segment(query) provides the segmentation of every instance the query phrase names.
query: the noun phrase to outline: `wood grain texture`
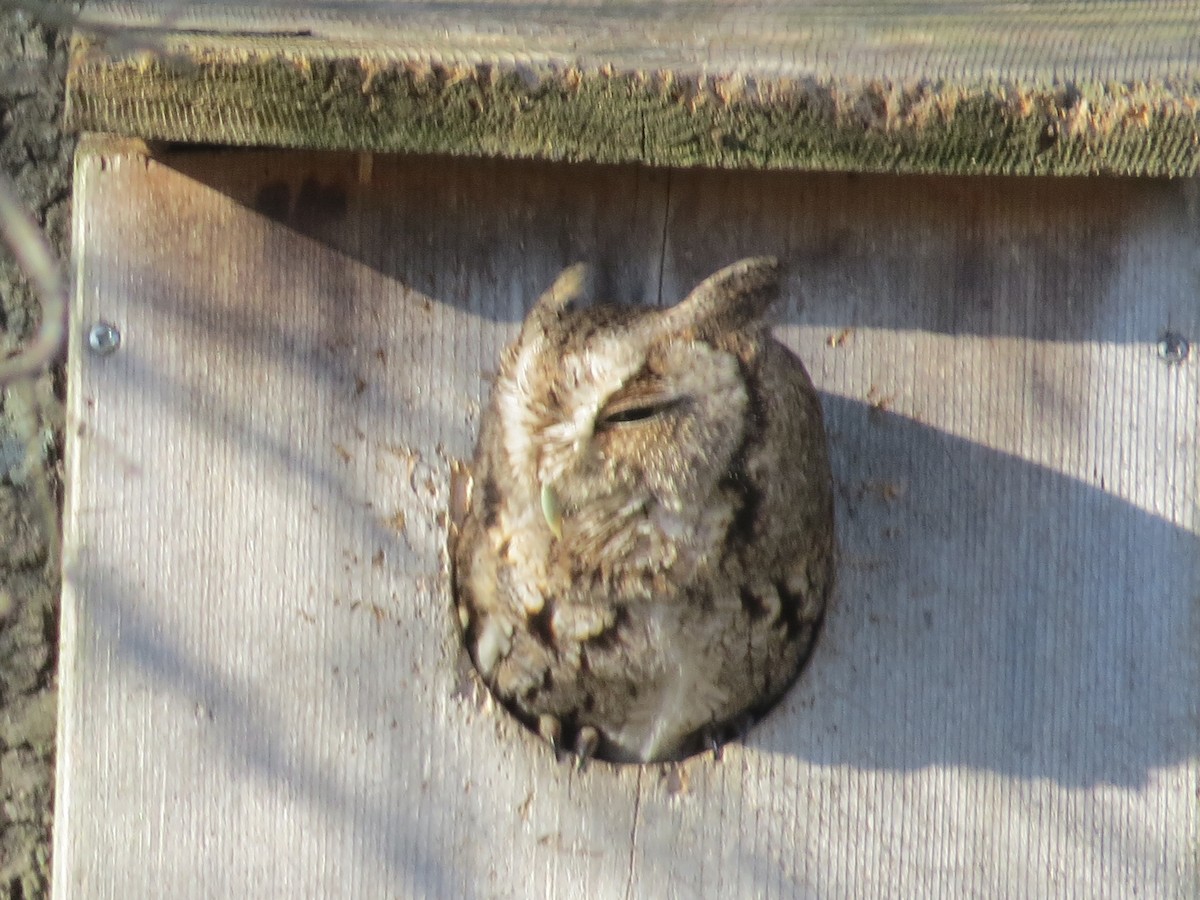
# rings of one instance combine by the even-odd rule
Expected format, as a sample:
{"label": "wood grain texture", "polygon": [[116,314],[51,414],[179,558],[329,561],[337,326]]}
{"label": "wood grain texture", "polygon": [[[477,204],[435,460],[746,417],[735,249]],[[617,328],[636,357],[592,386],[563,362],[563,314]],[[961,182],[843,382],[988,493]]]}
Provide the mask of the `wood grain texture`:
{"label": "wood grain texture", "polygon": [[383,3],[357,0],[306,5],[280,0],[259,4],[128,2],[89,3],[67,88],[69,117],[76,127],[159,140],[739,168],[948,173],[1188,175],[1200,171],[1200,0],[1148,3],[1117,0],[1044,4],[1003,4],[978,0],[866,3],[783,0],[736,4],[689,0],[637,3],[494,0]]}
{"label": "wood grain texture", "polygon": [[[57,897],[179,896],[526,897],[1197,896],[1200,774],[1200,423],[1200,362],[1165,363],[1155,346],[1164,330],[1199,338],[1195,185],[1127,180],[941,179],[695,172],[483,161],[199,151],[154,158],[91,141],[78,158],[61,682],[60,758],[53,882]],[[743,744],[678,767],[569,769],[479,693],[463,664],[452,625],[443,542],[452,462],[469,456],[490,370],[534,296],[566,262],[595,260],[613,292],[630,299],[671,300],[714,267],[750,253],[777,253],[793,267],[777,333],[806,360],[826,406],[838,493],[841,563],[837,593],[813,661],[794,690]],[[121,327],[122,348],[105,358],[83,351],[85,327],[102,318]]]}

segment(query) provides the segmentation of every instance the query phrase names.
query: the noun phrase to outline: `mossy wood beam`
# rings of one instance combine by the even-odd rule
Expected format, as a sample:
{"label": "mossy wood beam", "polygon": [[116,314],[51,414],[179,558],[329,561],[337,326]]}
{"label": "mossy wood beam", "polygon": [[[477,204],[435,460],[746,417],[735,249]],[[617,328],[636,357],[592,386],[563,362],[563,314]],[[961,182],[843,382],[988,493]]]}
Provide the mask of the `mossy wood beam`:
{"label": "mossy wood beam", "polygon": [[69,82],[69,120],[76,128],[177,142],[478,155],[677,166],[955,173],[1194,175],[1200,167],[1200,0],[1148,4],[1134,0],[1024,4],[962,0],[862,3],[767,0],[755,3],[655,2],[344,2],[307,5],[277,1],[253,5],[108,2],[88,7],[77,40]]}

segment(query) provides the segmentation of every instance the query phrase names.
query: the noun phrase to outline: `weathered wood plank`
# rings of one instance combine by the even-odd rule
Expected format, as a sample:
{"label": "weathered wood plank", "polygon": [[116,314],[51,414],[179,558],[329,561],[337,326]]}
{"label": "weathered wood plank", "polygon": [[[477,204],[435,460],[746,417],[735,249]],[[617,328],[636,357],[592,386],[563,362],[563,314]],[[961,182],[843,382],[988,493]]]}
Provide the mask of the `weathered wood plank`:
{"label": "weathered wood plank", "polygon": [[[231,896],[1121,896],[1196,897],[1198,865],[1200,542],[1200,363],[1167,364],[1155,348],[1163,331],[1198,336],[1196,199],[1189,184],[1124,180],[936,179],[696,172],[383,157],[206,151],[154,159],[92,142],[80,156],[77,186],[77,301],[73,310],[59,781],[54,883],[57,896]],[[747,252],[778,252],[794,266],[778,333],[806,359],[826,404],[834,455],[842,561],[838,594],[812,665],[780,708],[719,763],[698,758],[675,770],[557,767],[543,745],[479,698],[465,678],[452,627],[442,546],[451,461],[469,454],[489,371],[532,296],[565,262],[591,257],[628,298],[669,298],[714,267]],[[107,358],[83,351],[85,327],[101,318],[121,327],[122,346]]]}
{"label": "weathered wood plank", "polygon": [[128,1],[88,4],[84,24],[93,36],[79,43],[68,86],[69,119],[79,128],[174,141],[465,154],[682,166],[964,173],[1185,175],[1200,172],[1200,0],[1150,4],[1118,0],[1032,5],[953,0],[882,4],[779,0],[758,3],[684,2],[390,2],[191,4]]}

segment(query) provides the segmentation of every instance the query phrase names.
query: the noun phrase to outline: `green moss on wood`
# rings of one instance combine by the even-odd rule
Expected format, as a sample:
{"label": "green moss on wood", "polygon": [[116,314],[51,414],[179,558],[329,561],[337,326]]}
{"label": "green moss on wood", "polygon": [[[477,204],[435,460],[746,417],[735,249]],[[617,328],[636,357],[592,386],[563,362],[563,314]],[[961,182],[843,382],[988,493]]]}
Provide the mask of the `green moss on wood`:
{"label": "green moss on wood", "polygon": [[200,53],[124,59],[94,55],[79,46],[69,80],[69,118],[74,127],[159,140],[200,143],[476,155],[679,166],[957,173],[1194,175],[1200,167],[1200,83],[1036,85],[1017,84],[757,82],[738,76],[707,78],[651,73],[558,68],[535,71],[486,65],[454,66],[365,58],[313,59],[289,52],[263,52],[261,38],[254,53]]}

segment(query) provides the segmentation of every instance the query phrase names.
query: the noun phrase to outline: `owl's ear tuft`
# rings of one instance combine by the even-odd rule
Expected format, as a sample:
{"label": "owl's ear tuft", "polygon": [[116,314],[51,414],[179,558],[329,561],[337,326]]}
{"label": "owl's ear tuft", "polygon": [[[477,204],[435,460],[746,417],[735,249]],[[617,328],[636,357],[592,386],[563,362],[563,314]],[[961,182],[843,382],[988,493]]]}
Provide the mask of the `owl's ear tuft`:
{"label": "owl's ear tuft", "polygon": [[524,344],[532,339],[544,337],[568,305],[586,298],[591,292],[592,271],[586,264],[576,263],[563,271],[533,305],[521,330],[519,343]]}
{"label": "owl's ear tuft", "polygon": [[711,336],[740,329],[761,320],[780,293],[781,264],[775,257],[755,257],[742,260],[720,270],[704,280],[681,302],[664,312],[661,324],[671,332],[689,331],[699,336]]}

